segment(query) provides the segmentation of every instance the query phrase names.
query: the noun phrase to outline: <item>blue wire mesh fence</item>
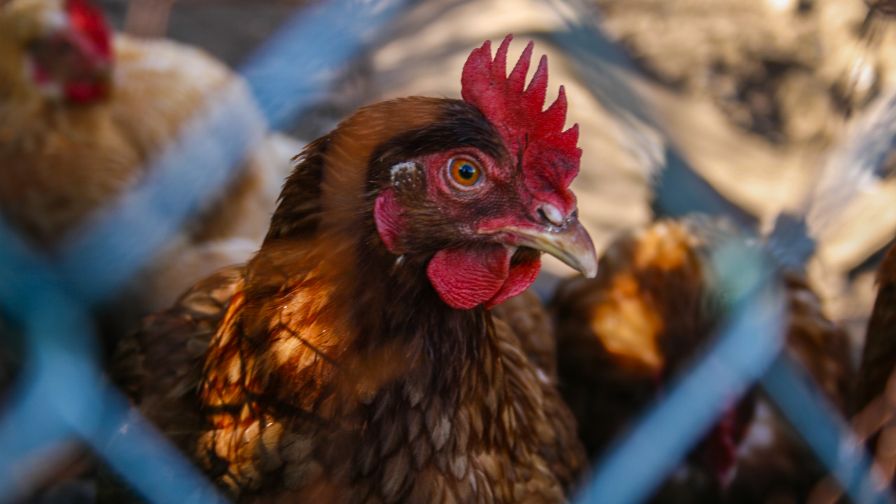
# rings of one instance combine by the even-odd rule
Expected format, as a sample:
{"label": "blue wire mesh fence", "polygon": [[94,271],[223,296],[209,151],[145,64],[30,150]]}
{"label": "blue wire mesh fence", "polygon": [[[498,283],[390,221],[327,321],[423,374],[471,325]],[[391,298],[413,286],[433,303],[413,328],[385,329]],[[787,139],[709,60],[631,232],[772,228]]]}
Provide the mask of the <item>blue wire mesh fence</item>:
{"label": "blue wire mesh fence", "polygon": [[[217,502],[225,499],[170,443],[128,406],[126,398],[105,380],[98,363],[98,345],[89,309],[114,295],[171,237],[206,196],[219,190],[233,177],[235,169],[267,128],[286,127],[323,97],[336,77],[408,4],[399,0],[328,0],[300,10],[249,59],[240,72],[246,81],[227,88],[187,125],[181,137],[152,160],[152,178],[73,234],[57,258],[49,259],[30,248],[0,222],[0,307],[25,332],[25,362],[0,415],[0,499],[14,501],[28,488],[27,483],[46,457],[83,441],[149,502]],[[732,293],[727,319],[710,346],[609,451],[577,496],[579,502],[628,503],[644,501],[720,416],[724,404],[754,386],[762,388],[801,435],[847,495],[855,502],[894,502],[859,441],[795,363],[782,352],[782,293],[776,281],[779,268],[803,265],[812,253],[812,237],[804,218],[821,202],[843,206],[858,192],[857,186],[877,176],[894,140],[895,94],[864,129],[860,144],[848,144],[828,169],[843,174],[833,199],[814,194],[802,216],[780,220],[768,243],[745,246],[743,240],[728,240],[714,251],[714,269]],[[550,42],[566,51],[579,66],[589,91],[619,117],[637,119],[663,133],[664,125],[636,95],[614,78],[614,68],[634,69],[626,56],[603,34],[593,9],[574,1],[549,0],[566,22],[565,30],[546,35]],[[668,142],[656,185],[658,214],[681,215],[697,212],[725,215],[755,236],[756,220],[727,201],[696,173],[673,144]],[[635,127],[624,133],[639,135]]]}

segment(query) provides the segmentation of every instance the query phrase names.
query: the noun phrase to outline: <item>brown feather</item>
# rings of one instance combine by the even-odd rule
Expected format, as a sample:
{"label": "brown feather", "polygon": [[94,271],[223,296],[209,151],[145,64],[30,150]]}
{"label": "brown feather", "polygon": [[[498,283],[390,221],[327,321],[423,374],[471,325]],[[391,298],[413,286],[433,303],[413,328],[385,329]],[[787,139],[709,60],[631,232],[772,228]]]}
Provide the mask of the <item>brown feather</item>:
{"label": "brown feather", "polygon": [[[768,400],[761,399],[739,451],[736,477],[727,490],[727,501],[741,503],[764,502],[807,502],[813,491],[827,474],[826,468],[814,456],[798,432],[783,419]],[[820,300],[803,277],[793,273],[784,273],[783,281],[787,298],[787,328],[785,349],[789,356],[800,365],[822,393],[824,398],[839,413],[846,414],[847,400],[855,378],[850,355],[849,339],[845,331],[830,321],[823,312]]]}
{"label": "brown feather", "polygon": [[884,393],[891,375],[896,366],[896,337],[893,337],[893,330],[896,326],[896,247],[890,247],[878,269],[877,279],[878,285],[878,292],[869,322],[854,395],[854,401],[851,408],[854,413],[858,412],[879,396]]}
{"label": "brown feather", "polygon": [[894,333],[896,326],[896,246],[890,246],[877,272],[878,291],[867,328],[863,351],[850,407],[854,416],[853,423],[860,436],[867,441],[868,448],[875,456],[886,477],[892,481],[896,472],[896,459],[893,448],[896,443],[894,422],[893,378],[896,367],[896,347]]}
{"label": "brown feather", "polygon": [[518,336],[521,344],[530,360],[536,364],[538,369],[552,379],[556,381],[557,369],[556,371],[557,348],[550,316],[535,293],[530,290],[508,300],[492,310],[493,315],[500,318],[506,322]]}

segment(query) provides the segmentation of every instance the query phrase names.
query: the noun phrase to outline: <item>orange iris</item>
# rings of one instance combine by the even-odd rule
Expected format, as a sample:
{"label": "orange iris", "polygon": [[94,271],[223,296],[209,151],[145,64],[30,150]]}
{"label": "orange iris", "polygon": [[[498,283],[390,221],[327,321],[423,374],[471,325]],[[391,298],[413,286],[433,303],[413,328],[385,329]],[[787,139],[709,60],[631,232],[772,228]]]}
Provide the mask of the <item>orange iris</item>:
{"label": "orange iris", "polygon": [[477,183],[481,176],[481,169],[475,161],[467,158],[455,158],[450,163],[450,173],[453,180],[460,185],[464,187],[471,187]]}

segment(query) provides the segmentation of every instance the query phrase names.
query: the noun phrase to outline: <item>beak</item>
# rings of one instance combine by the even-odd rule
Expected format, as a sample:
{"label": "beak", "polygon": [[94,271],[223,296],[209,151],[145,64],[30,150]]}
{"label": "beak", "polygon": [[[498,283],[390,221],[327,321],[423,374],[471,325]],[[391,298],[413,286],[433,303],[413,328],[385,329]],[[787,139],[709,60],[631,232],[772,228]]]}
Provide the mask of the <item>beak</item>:
{"label": "beak", "polygon": [[597,259],[595,249],[589,234],[578,220],[574,218],[567,221],[563,227],[525,228],[512,226],[501,229],[500,233],[512,236],[515,245],[529,247],[550,254],[581,273],[588,278],[595,278],[597,271]]}

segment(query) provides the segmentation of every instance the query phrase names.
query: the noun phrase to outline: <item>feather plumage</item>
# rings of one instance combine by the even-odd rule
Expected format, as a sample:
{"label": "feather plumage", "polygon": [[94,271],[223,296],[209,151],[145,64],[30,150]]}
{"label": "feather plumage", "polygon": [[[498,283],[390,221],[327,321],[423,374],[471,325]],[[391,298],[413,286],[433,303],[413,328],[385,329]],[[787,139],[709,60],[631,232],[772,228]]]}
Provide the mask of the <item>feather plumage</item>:
{"label": "feather plumage", "polygon": [[[515,241],[514,231],[476,233],[476,218],[518,219],[574,241],[550,243],[555,254],[570,246],[585,264],[595,259],[573,215],[566,223],[531,222],[530,207],[540,203],[521,180],[526,170],[543,169],[513,162],[501,136],[477,107],[463,101],[414,97],[376,104],[362,109],[304,150],[287,182],[261,250],[233,277],[223,279],[230,301],[215,308],[213,319],[196,318],[193,302],[205,306],[219,279],[198,287],[173,309],[154,317],[124,345],[120,360],[124,381],[143,412],[165,430],[185,428],[171,438],[213,478],[240,501],[303,500],[393,502],[561,502],[568,497],[584,461],[573,418],[556,389],[550,335],[533,333],[548,329],[544,313],[527,319],[516,304],[487,310],[494,293],[479,296],[470,309],[458,309],[447,300],[445,289],[465,295],[473,290],[457,282],[463,272],[445,269],[436,280],[428,265],[442,250],[451,249],[471,263],[501,256],[508,268],[492,273],[499,282],[532,282],[512,273],[520,263],[532,264],[539,252]],[[452,185],[443,171],[446,150],[476,159],[488,177],[483,194]],[[152,369],[139,365],[149,349],[204,346],[202,352],[176,352],[153,362]],[[174,382],[158,388],[157,374],[173,377]]]}

